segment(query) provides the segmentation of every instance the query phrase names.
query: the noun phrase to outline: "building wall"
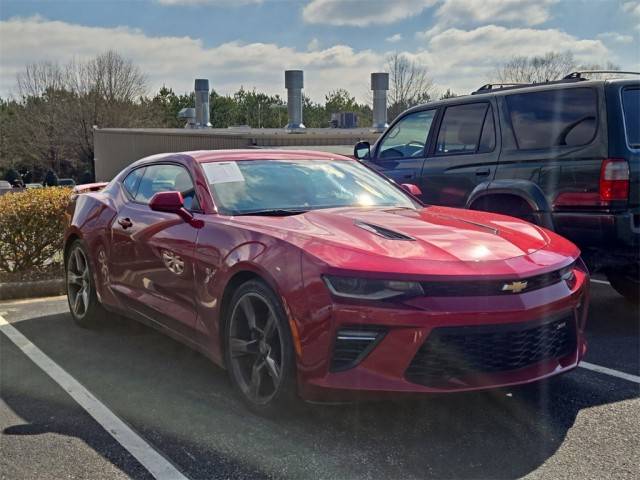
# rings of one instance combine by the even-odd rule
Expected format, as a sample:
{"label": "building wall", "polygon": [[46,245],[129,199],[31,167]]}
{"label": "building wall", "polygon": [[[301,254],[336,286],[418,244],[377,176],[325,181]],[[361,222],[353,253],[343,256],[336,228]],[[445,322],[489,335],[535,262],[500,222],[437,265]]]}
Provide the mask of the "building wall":
{"label": "building wall", "polygon": [[312,146],[322,150],[322,146],[352,145],[361,140],[367,140],[373,144],[379,135],[364,129],[311,129],[301,134],[290,134],[280,129],[251,129],[240,131],[229,129],[192,130],[187,129],[95,129],[94,134],[94,153],[96,181],[108,181],[129,164],[139,159],[153,154],[185,151],[274,147],[287,147],[298,146],[302,148]]}

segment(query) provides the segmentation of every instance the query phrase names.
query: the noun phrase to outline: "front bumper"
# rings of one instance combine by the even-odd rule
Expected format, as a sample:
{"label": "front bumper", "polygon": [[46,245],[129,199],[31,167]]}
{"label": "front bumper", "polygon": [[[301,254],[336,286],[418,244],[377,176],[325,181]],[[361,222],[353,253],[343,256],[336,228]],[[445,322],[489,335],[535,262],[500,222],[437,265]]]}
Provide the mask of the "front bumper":
{"label": "front bumper", "polygon": [[[322,336],[304,337],[298,369],[300,395],[305,399],[328,400],[385,396],[390,393],[441,393],[495,388],[537,381],[575,368],[586,352],[584,329],[589,301],[588,274],[580,269],[575,269],[576,279],[572,286],[562,282],[522,294],[478,297],[422,297],[407,301],[400,307],[332,303],[331,309],[325,309],[327,322],[331,326]],[[453,332],[479,328],[499,331],[526,330],[556,323],[560,321],[564,323],[571,337],[571,347],[554,351],[558,354],[530,356],[534,363],[514,362],[515,369],[493,363],[491,368],[474,367],[463,370],[444,370],[446,378],[421,380],[414,372],[418,357],[425,354],[423,346],[441,332]],[[332,368],[337,333],[350,328],[360,328],[383,332],[374,345],[355,365],[345,369]],[[526,341],[527,334],[517,338],[505,337],[502,342]],[[324,349],[324,360],[319,359]],[[486,350],[476,360],[487,354]]]}

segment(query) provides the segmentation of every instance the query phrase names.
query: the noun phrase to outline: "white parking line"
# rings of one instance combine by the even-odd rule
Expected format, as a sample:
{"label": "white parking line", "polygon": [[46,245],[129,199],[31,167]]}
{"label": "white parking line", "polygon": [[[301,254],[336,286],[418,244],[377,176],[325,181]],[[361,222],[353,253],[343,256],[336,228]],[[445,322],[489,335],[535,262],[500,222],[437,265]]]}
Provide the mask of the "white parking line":
{"label": "white parking line", "polygon": [[130,453],[158,480],[188,480],[185,476],[180,472],[164,457],[158,452],[90,392],[3,318],[0,315],[0,330],[30,359],[61,387],[85,410],[123,447]]}
{"label": "white parking line", "polygon": [[610,282],[602,280],[596,279],[591,278],[590,281],[593,283],[608,285],[610,285]]}
{"label": "white parking line", "polygon": [[582,361],[579,366],[585,369],[608,375],[622,379],[639,384],[640,384],[640,376],[638,376],[615,370],[605,367],[597,365]]}

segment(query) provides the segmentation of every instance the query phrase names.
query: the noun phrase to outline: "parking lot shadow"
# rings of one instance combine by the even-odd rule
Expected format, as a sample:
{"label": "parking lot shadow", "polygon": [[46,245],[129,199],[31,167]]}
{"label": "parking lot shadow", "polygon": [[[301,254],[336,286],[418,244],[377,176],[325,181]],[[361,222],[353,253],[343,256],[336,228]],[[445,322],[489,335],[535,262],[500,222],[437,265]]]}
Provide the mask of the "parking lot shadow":
{"label": "parking lot shadow", "polygon": [[[114,321],[95,330],[80,329],[74,325],[69,315],[61,314],[29,319],[14,324],[20,331],[169,458],[191,478],[245,478],[252,477],[315,478],[518,478],[536,469],[556,452],[582,409],[629,399],[638,396],[637,386],[621,381],[612,388],[603,388],[596,382],[584,380],[589,372],[579,370],[538,385],[490,392],[331,406],[307,405],[277,420],[261,418],[251,414],[235,398],[224,372],[190,349],[146,327],[134,327],[127,321]],[[36,425],[42,421],[23,409],[20,397],[10,396],[7,403],[19,416]]]}

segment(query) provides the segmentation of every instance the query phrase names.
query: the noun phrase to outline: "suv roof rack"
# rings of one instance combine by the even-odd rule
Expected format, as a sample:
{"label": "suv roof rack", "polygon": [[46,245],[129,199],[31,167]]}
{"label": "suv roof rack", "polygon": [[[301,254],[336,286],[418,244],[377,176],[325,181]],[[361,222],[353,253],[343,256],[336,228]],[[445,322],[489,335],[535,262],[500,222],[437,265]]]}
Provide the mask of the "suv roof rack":
{"label": "suv roof rack", "polygon": [[495,83],[485,84],[475,91],[471,93],[472,95],[486,93],[496,90],[514,89],[537,86],[576,82],[586,80],[580,76],[574,77],[570,77],[568,76],[562,79],[537,83]]}
{"label": "suv roof rack", "polygon": [[563,80],[584,79],[583,74],[610,74],[633,75],[640,75],[640,72],[625,71],[613,70],[584,70],[582,71],[576,71],[569,74],[564,77]]}

